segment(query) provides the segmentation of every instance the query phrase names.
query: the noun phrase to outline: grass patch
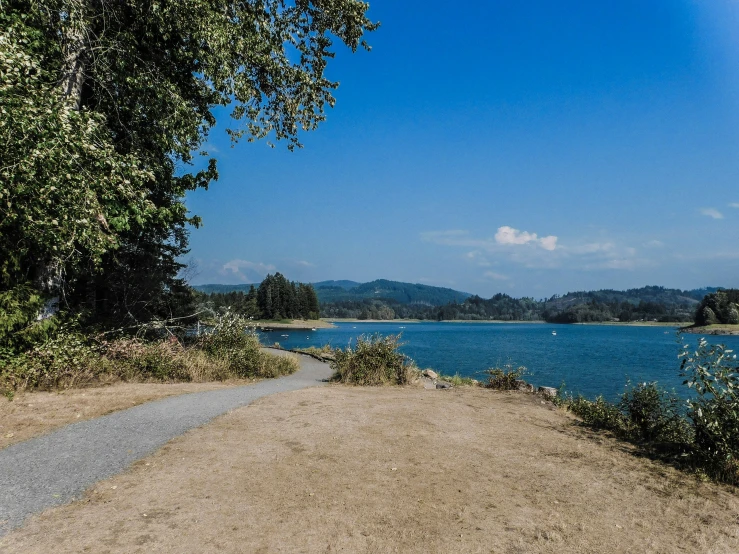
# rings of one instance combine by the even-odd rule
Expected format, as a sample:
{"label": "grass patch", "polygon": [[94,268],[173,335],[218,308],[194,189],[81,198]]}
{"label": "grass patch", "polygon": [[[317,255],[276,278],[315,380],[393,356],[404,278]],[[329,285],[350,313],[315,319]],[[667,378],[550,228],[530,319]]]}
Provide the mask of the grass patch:
{"label": "grass patch", "polygon": [[437,371],[437,380],[447,382],[451,384],[456,387],[463,386],[480,386],[480,382],[477,380],[470,377],[465,377],[461,376],[458,372],[451,376],[442,374]]}
{"label": "grass patch", "polygon": [[403,354],[398,351],[400,344],[400,335],[392,335],[384,336],[377,334],[370,336],[360,336],[355,347],[348,346],[345,350],[338,349],[334,351],[335,359],[329,363],[336,373],[335,380],[343,383],[374,386],[387,384],[402,385],[410,383],[417,375],[418,371],[414,364]]}
{"label": "grass patch", "polygon": [[293,373],[299,366],[297,360],[291,357],[273,356],[262,352],[257,334],[245,331],[245,321],[237,316],[227,315],[218,320],[210,331],[185,343],[173,337],[162,340],[148,341],[133,337],[125,337],[109,340],[98,337],[89,337],[72,329],[63,329],[41,344],[21,353],[0,352],[0,393],[11,399],[16,392],[30,390],[50,390],[89,386],[119,381],[136,382],[205,382],[241,378],[268,378]]}

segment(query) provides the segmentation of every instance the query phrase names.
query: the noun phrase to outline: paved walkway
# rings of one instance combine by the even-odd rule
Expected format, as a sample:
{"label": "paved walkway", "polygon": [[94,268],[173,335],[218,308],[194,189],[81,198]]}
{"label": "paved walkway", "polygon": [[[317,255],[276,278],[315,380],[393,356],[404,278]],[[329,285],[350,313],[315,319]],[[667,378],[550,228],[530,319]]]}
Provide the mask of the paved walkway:
{"label": "paved walkway", "polygon": [[[150,454],[172,439],[233,409],[247,405],[264,396],[323,384],[332,374],[327,364],[301,354],[300,359],[301,370],[292,375],[239,387],[182,395],[147,403],[95,419],[69,425],[49,434],[10,446],[0,451],[0,536],[21,525],[28,516],[53,506],[67,503],[81,496],[84,490],[99,481],[120,473],[134,462]],[[280,350],[271,353],[283,354]]]}

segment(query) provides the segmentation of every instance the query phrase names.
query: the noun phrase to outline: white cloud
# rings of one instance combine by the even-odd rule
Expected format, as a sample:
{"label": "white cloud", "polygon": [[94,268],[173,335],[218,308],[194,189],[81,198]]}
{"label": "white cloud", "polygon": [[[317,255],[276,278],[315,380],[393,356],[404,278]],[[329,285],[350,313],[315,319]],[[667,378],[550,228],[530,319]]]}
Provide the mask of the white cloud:
{"label": "white cloud", "polygon": [[739,203],[735,202],[731,203],[729,203],[728,206],[732,208],[739,208]]}
{"label": "white cloud", "polygon": [[521,231],[508,226],[502,226],[496,231],[495,239],[498,244],[511,245],[522,245],[530,243],[536,243],[544,249],[551,251],[556,249],[558,240],[556,236],[551,236],[543,237],[539,239],[536,233],[530,233],[525,231]]}
{"label": "white cloud", "polygon": [[[636,248],[610,240],[594,241],[592,237],[585,236],[571,244],[560,244],[558,236],[539,237],[536,233],[519,230],[509,226],[500,226],[493,237],[487,238],[472,237],[468,231],[457,230],[428,232],[421,235],[422,240],[441,245],[466,249],[461,252],[462,259],[481,268],[481,278],[501,280],[512,271],[511,264],[531,269],[556,269],[564,267],[589,271],[601,271],[606,269],[623,271],[658,265],[658,261],[653,257],[640,256]],[[642,246],[654,248],[665,246],[659,241],[650,241]]]}
{"label": "white cloud", "polygon": [[315,267],[315,264],[312,263],[307,261],[302,260],[298,260],[300,261],[293,262],[297,265],[304,267]]}
{"label": "white cloud", "polygon": [[231,276],[236,276],[246,281],[264,277],[270,272],[276,270],[275,266],[258,262],[252,262],[247,260],[237,259],[233,259],[222,266],[221,272],[227,274],[230,272]]}
{"label": "white cloud", "polygon": [[486,271],[484,274],[485,277],[490,279],[497,280],[506,280],[510,279],[510,277],[496,272],[490,271]]}
{"label": "white cloud", "polygon": [[701,208],[700,211],[701,214],[715,219],[723,219],[724,217],[722,213],[717,210],[713,208]]}
{"label": "white cloud", "polygon": [[557,243],[558,237],[554,236],[547,236],[543,237],[539,240],[540,246],[546,250],[551,251],[557,249]]}

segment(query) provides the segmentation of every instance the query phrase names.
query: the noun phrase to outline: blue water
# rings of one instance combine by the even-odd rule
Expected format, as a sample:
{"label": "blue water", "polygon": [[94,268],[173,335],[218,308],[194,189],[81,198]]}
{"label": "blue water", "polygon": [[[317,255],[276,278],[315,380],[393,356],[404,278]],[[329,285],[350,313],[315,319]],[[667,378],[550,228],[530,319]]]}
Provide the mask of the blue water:
{"label": "blue water", "polygon": [[[448,375],[457,374],[484,379],[483,369],[508,363],[525,366],[529,371],[526,380],[534,384],[558,387],[564,382],[567,390],[592,398],[600,394],[613,401],[623,392],[627,379],[633,382],[656,381],[666,388],[684,389],[680,375],[679,344],[675,329],[667,327],[636,327],[604,325],[492,324],[422,322],[418,323],[389,322],[384,323],[336,323],[336,328],[311,331],[284,330],[260,334],[264,345],[279,342],[285,349],[327,345],[344,348],[359,335],[402,333],[403,351],[422,368],[431,368]],[[710,343],[722,343],[739,352],[739,336],[719,337],[707,337]],[[682,334],[679,339],[687,344],[696,345],[699,335]]]}

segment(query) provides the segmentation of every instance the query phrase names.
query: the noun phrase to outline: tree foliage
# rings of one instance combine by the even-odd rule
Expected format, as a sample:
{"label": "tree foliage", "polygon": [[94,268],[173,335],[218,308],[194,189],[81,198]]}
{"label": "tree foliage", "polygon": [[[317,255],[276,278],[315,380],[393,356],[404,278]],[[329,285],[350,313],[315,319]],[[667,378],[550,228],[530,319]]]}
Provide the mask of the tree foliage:
{"label": "tree foliage", "polygon": [[257,289],[252,285],[246,294],[240,291],[234,291],[223,293],[199,294],[199,303],[204,310],[211,310],[217,312],[228,311],[248,318],[259,319],[281,319],[288,318],[311,319],[318,319],[320,314],[318,298],[314,289],[310,284],[291,282],[278,272],[274,275],[267,275]]}
{"label": "tree foliage", "polygon": [[189,304],[177,274],[182,267],[177,258],[187,251],[187,227],[201,222],[187,211],[183,198],[187,191],[207,187],[217,176],[215,160],[200,150],[215,122],[214,109],[229,106],[234,124],[228,129],[232,139],[285,141],[290,149],[300,146],[300,132],[314,130],[334,103],[332,92],[338,85],[324,75],[336,39],[353,50],[366,46],[362,36],[378,26],[366,17],[367,4],[357,0],[145,0],[138,2],[111,0],[4,0],[0,6],[0,209],[0,291],[12,291],[25,282],[47,297],[58,295],[68,308],[84,308],[100,321],[133,322],[170,315],[179,306]]}
{"label": "tree foliage", "polygon": [[739,290],[733,289],[726,289],[707,294],[701,301],[695,312],[695,325],[702,326],[716,324],[739,324]]}

